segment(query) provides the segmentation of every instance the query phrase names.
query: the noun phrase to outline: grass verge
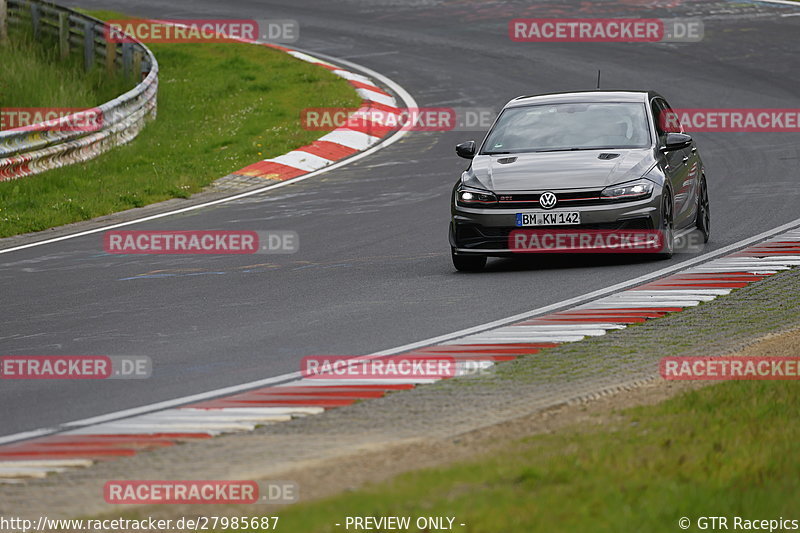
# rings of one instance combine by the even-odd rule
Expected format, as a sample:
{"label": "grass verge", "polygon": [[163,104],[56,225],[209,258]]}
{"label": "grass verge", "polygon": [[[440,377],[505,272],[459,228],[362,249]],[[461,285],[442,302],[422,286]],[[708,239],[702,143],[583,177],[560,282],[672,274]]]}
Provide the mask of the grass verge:
{"label": "grass verge", "polygon": [[5,45],[0,45],[0,108],[13,107],[91,107],[110,100],[132,88],[136,84],[121,76],[110,76],[102,69],[96,69],[89,73],[84,72],[82,66],[82,56],[73,53],[64,61],[58,59],[57,47],[51,41],[45,44],[34,41],[30,32],[12,28],[9,32],[9,39]]}
{"label": "grass verge", "polygon": [[688,531],[698,531],[698,516],[739,516],[745,519],[797,518],[795,496],[800,490],[800,463],[795,452],[800,433],[800,392],[795,382],[730,382],[682,394],[656,406],[639,407],[623,411],[617,421],[599,428],[575,428],[548,435],[533,436],[509,446],[506,452],[449,467],[405,474],[390,482],[318,502],[296,505],[279,512],[285,531],[340,532],[346,516],[412,516],[442,516],[455,517],[456,530],[468,532],[562,532],[681,531],[677,520],[686,516],[693,522]]}
{"label": "grass verge", "polygon": [[[313,141],[325,132],[303,130],[299,121],[300,111],[308,107],[357,107],[361,101],[350,85],[326,70],[298,60],[282,52],[259,46],[229,43],[205,43],[201,44],[153,44],[151,48],[161,65],[157,120],[150,122],[132,143],[116,148],[92,161],[54,170],[35,176],[0,183],[0,237],[41,230],[177,197],[186,198],[218,178],[259,160],[276,156]],[[48,100],[47,105],[71,106],[98,105],[106,98],[89,102],[85,100]],[[89,12],[100,18],[124,18],[116,12]],[[3,99],[3,106],[14,107],[23,104]]]}

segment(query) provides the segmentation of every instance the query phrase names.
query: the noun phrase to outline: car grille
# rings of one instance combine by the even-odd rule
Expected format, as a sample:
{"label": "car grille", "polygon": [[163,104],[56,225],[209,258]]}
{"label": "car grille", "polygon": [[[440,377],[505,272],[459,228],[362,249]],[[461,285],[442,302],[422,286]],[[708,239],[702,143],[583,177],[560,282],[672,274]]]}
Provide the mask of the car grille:
{"label": "car grille", "polygon": [[[612,202],[600,198],[601,190],[588,190],[590,191],[567,192],[562,192],[554,193],[558,199],[555,208],[564,208],[595,205],[604,205]],[[497,193],[499,201],[497,207],[502,208],[512,208],[516,209],[535,208],[539,208],[539,199],[542,193],[513,193],[507,194]]]}

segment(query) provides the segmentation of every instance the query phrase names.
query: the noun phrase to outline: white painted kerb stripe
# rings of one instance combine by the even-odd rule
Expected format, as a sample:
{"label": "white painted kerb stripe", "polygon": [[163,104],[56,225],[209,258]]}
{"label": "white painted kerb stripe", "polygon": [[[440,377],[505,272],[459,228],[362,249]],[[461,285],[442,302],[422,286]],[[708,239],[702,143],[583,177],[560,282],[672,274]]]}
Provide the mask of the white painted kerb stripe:
{"label": "white painted kerb stripe", "polygon": [[304,151],[293,151],[274,158],[269,161],[293,167],[309,172],[331,165],[333,161],[321,157]]}

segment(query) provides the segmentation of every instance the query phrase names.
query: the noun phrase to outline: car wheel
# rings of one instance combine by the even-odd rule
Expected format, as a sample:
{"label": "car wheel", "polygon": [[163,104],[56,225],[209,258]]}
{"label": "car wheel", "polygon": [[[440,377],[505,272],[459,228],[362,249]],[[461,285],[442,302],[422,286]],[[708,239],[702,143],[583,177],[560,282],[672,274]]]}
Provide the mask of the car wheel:
{"label": "car wheel", "polygon": [[664,260],[672,258],[674,251],[674,227],[673,204],[670,192],[665,192],[663,196],[661,218],[661,225],[660,229],[662,233],[664,242],[662,251],[657,254],[657,258]]}
{"label": "car wheel", "polygon": [[698,208],[696,222],[696,228],[702,233],[705,244],[709,241],[710,235],[710,208],[706,180],[704,176],[701,178],[700,193],[698,200]]}
{"label": "car wheel", "polygon": [[454,266],[458,271],[467,272],[478,272],[483,270],[487,261],[487,257],[484,255],[475,255],[471,254],[467,255],[457,255],[454,250],[451,250],[452,261]]}

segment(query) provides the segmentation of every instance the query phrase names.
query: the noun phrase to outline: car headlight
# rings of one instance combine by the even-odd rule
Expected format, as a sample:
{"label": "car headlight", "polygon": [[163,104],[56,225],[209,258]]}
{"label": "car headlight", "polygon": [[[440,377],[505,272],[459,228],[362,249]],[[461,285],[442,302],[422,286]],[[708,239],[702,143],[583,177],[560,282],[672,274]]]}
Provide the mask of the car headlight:
{"label": "car headlight", "polygon": [[476,207],[496,205],[498,200],[494,194],[488,191],[463,187],[461,187],[456,192],[456,200],[458,205],[469,207]]}
{"label": "car headlight", "polygon": [[601,197],[608,200],[635,200],[649,197],[652,193],[654,189],[654,183],[646,179],[640,179],[635,181],[607,187],[601,193]]}

